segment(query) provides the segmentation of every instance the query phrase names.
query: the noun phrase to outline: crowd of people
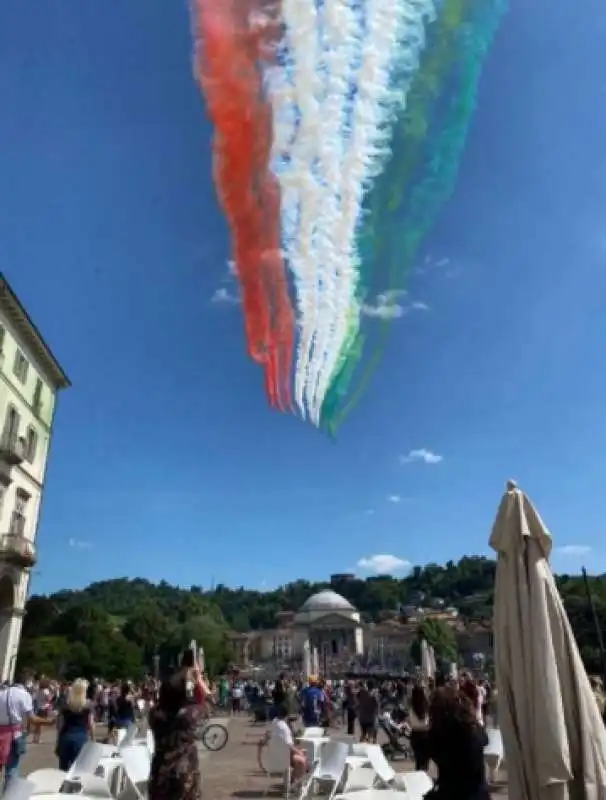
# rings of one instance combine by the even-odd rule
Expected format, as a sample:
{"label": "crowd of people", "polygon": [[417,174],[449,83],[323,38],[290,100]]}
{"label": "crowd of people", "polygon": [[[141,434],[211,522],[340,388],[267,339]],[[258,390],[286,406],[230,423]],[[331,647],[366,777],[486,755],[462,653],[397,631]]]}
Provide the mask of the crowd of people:
{"label": "crowd of people", "polygon": [[149,786],[149,800],[166,800],[177,795],[184,800],[200,800],[200,787],[195,733],[210,704],[233,714],[250,713],[253,719],[271,720],[268,736],[278,736],[291,751],[293,774],[299,775],[309,768],[303,751],[296,745],[297,726],[345,729],[363,742],[376,743],[381,728],[396,740],[403,736],[409,741],[417,769],[425,771],[433,760],[439,773],[434,792],[435,799],[482,800],[489,797],[484,774],[483,748],[486,742],[484,727],[487,714],[496,719],[496,693],[488,681],[477,680],[468,674],[456,680],[424,680],[408,677],[393,680],[356,677],[352,680],[325,681],[312,675],[306,680],[282,673],[275,681],[259,681],[229,675],[209,684],[197,665],[193,651],[186,650],[179,669],[162,683],[150,678],[138,685],[128,682],[114,685],[101,680],[60,683],[40,676],[4,687],[0,693],[0,739],[7,733],[11,750],[5,762],[7,778],[17,773],[28,736],[34,744],[40,741],[40,731],[51,724],[57,731],[56,753],[60,769],[68,770],[86,741],[95,737],[99,722],[105,724],[110,742],[114,733],[139,718],[147,720],[154,735],[155,747]]}
{"label": "crowd of people", "polygon": [[139,685],[128,682],[113,684],[97,680],[90,682],[80,679],[69,682],[61,682],[49,679],[42,675],[27,676],[9,685],[3,686],[0,691],[0,761],[4,767],[6,781],[18,773],[20,761],[26,750],[28,742],[34,745],[40,743],[42,730],[53,726],[57,733],[55,752],[61,769],[68,770],[85,742],[95,738],[96,724],[101,723],[107,727],[109,741],[115,737],[117,730],[126,727],[150,707],[157,692],[156,682],[150,679]]}
{"label": "crowd of people", "polygon": [[[308,767],[304,751],[297,746],[295,726],[300,715],[304,727],[345,725],[350,736],[358,734],[361,742],[376,743],[381,728],[391,737],[407,736],[413,751],[416,769],[426,771],[431,760],[437,766],[438,776],[432,796],[436,800],[488,800],[489,795],[484,766],[484,748],[488,741],[484,727],[487,715],[496,716],[496,694],[488,681],[478,681],[468,674],[456,680],[425,680],[410,678],[377,681],[361,679],[329,683],[312,676],[302,688],[282,674],[270,689],[273,703],[271,728],[266,737],[276,736],[290,749],[292,770],[295,777],[301,776]],[[293,707],[288,702],[293,695],[299,703]]]}

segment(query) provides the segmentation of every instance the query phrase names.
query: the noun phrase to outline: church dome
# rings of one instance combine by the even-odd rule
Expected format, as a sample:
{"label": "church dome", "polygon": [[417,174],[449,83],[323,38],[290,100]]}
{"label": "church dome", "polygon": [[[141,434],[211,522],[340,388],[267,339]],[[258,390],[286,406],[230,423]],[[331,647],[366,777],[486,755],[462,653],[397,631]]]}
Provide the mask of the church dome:
{"label": "church dome", "polygon": [[317,593],[308,598],[301,608],[300,612],[306,612],[355,611],[354,606],[342,596],[331,590],[325,590]]}

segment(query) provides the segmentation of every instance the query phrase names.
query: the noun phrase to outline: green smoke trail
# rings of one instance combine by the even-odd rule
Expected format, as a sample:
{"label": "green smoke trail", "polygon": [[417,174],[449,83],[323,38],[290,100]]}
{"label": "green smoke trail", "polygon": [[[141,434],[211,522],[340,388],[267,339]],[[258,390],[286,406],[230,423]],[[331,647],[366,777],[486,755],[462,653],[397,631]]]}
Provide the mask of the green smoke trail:
{"label": "green smoke trail", "polygon": [[[378,272],[378,265],[388,264],[387,290],[401,289],[409,269],[420,245],[433,226],[441,209],[455,187],[459,167],[475,105],[478,85],[484,60],[506,7],[506,0],[485,0],[480,4],[475,0],[447,0],[429,34],[431,38],[408,95],[406,109],[394,127],[391,159],[369,195],[366,207],[367,214],[360,238],[364,276]],[[350,336],[343,349],[322,408],[322,426],[334,435],[338,427],[360,399],[382,356],[389,328],[389,321],[381,321],[379,340],[356,389],[347,401],[347,393],[363,349],[363,335]]]}

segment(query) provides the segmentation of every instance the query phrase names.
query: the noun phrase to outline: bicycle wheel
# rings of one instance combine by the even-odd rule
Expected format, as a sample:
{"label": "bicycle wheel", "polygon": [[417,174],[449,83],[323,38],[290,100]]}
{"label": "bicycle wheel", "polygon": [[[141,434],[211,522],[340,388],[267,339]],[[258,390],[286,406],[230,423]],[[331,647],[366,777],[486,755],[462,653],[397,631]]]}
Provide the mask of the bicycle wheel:
{"label": "bicycle wheel", "polygon": [[224,725],[217,723],[212,723],[204,728],[201,738],[202,742],[206,748],[210,751],[216,752],[222,750],[226,745],[228,741],[228,731]]}

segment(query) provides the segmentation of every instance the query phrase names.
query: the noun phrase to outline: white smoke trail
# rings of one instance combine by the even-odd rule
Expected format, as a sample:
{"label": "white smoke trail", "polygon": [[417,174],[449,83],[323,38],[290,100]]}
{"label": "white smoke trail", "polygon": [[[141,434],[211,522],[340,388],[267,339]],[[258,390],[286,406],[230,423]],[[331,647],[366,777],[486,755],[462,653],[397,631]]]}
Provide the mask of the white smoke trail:
{"label": "white smoke trail", "polygon": [[[270,101],[272,112],[272,129],[273,137],[270,158],[270,166],[275,175],[279,177],[289,157],[289,148],[295,137],[297,125],[297,109],[292,60],[289,53],[289,45],[286,32],[281,40],[274,47],[273,58],[263,65],[264,88]],[[297,207],[297,196],[288,198],[281,198],[281,218],[282,236],[289,250],[296,233]],[[262,27],[270,25],[274,27],[282,26],[281,2],[267,2],[262,10],[252,12],[249,19],[251,25]]]}
{"label": "white smoke trail", "polygon": [[318,120],[318,135],[320,142],[318,168],[321,185],[319,224],[316,233],[314,253],[316,268],[320,273],[321,289],[313,339],[307,352],[306,362],[296,367],[305,377],[305,404],[310,414],[314,398],[314,374],[310,366],[316,363],[318,354],[323,353],[327,346],[327,335],[331,319],[335,312],[334,300],[340,291],[340,274],[333,261],[333,234],[339,223],[340,209],[339,191],[347,138],[349,133],[347,125],[352,106],[351,94],[356,60],[361,58],[361,12],[353,9],[347,0],[325,0],[321,10],[323,91]]}
{"label": "white smoke trail", "polygon": [[301,413],[305,417],[304,389],[307,372],[305,365],[311,334],[315,327],[314,321],[319,292],[316,260],[313,256],[313,240],[318,218],[320,185],[314,172],[314,166],[317,160],[319,143],[317,132],[321,83],[319,75],[319,44],[318,17],[315,2],[296,0],[283,0],[282,8],[292,72],[294,94],[293,98],[298,110],[298,124],[294,139],[288,148],[288,164],[277,175],[282,188],[283,206],[288,216],[297,207],[298,215],[296,228],[283,239],[287,260],[295,280],[300,331],[297,351],[294,399]]}
{"label": "white smoke trail", "polygon": [[309,380],[313,388],[310,416],[312,422],[319,426],[321,408],[344,342],[351,328],[351,315],[356,303],[355,295],[358,276],[358,261],[355,238],[361,215],[363,198],[372,178],[379,174],[388,150],[390,122],[404,103],[410,81],[400,82],[400,90],[395,92],[390,89],[390,78],[396,70],[412,78],[425,42],[424,23],[435,14],[433,0],[367,0],[365,17],[366,23],[362,59],[357,78],[357,93],[354,103],[351,137],[340,177],[341,216],[332,232],[331,266],[335,273],[333,298],[324,304],[331,316],[321,320],[319,340],[327,343],[322,350],[315,348],[310,371]]}

